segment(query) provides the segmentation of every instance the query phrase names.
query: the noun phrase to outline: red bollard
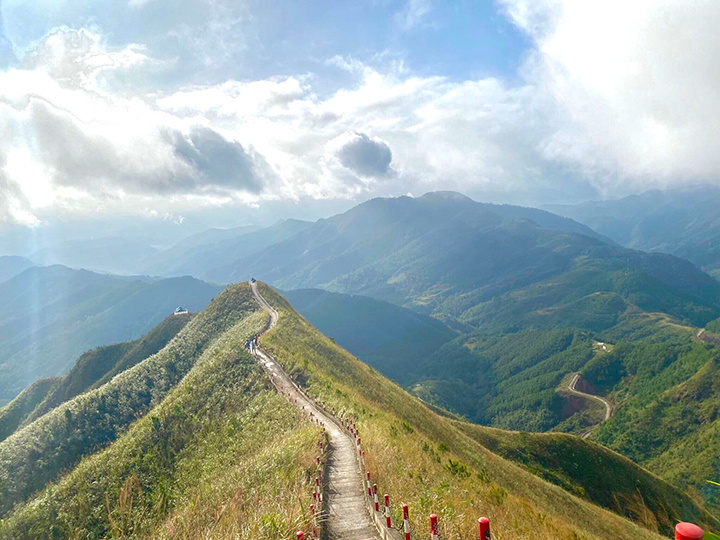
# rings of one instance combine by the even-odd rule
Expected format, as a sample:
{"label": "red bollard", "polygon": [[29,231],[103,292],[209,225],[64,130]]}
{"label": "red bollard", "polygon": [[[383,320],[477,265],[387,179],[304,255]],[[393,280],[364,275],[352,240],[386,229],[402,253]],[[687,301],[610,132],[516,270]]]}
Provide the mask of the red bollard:
{"label": "red bollard", "polygon": [[373,496],[375,507],[375,512],[379,511],[379,501],[377,491],[377,484],[373,484]]}
{"label": "red bollard", "polygon": [[304,533],[302,531],[298,531],[296,534],[297,540],[304,540]]}
{"label": "red bollard", "polygon": [[313,536],[317,538],[317,531],[315,525],[315,505],[311,503],[310,507],[312,523],[313,523]]}
{"label": "red bollard", "polygon": [[312,494],[313,496],[313,500],[316,501],[317,501],[317,492],[315,489]]}
{"label": "red bollard", "polygon": [[479,540],[491,540],[490,529],[490,520],[486,517],[482,517],[478,520],[479,530]]}
{"label": "red bollard", "polygon": [[370,479],[370,472],[367,472],[367,484],[368,496],[371,497],[372,497],[372,489]]}
{"label": "red bollard", "polygon": [[437,518],[436,514],[431,514],[430,517],[430,522],[431,530],[430,539],[433,540],[438,540],[438,533]]}
{"label": "red bollard", "polygon": [[405,540],[410,540],[410,533],[409,512],[408,505],[403,503],[403,528]]}
{"label": "red bollard", "polygon": [[687,522],[683,522],[677,524],[675,528],[675,540],[702,540],[704,536],[704,532],[701,528],[696,525]]}
{"label": "red bollard", "polygon": [[385,512],[386,524],[387,528],[391,528],[391,520],[389,502],[389,496],[388,494],[384,494],[384,500]]}

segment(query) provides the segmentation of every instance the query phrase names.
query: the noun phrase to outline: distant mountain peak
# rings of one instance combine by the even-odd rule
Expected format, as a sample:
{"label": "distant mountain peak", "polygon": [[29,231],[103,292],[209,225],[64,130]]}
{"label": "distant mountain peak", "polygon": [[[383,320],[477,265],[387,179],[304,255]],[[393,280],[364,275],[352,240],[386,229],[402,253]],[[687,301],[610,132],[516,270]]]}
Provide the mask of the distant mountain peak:
{"label": "distant mountain peak", "polygon": [[446,191],[435,191],[427,193],[416,199],[420,201],[446,201],[469,202],[477,202],[465,195],[458,192],[448,190]]}

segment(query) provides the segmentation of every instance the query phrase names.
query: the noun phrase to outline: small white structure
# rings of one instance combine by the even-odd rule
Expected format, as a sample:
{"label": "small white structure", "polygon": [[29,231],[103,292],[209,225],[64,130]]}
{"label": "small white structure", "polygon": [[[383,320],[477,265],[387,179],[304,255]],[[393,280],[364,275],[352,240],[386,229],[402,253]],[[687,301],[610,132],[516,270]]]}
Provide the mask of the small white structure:
{"label": "small white structure", "polygon": [[188,314],[188,310],[182,307],[177,307],[174,312],[173,314],[176,315]]}

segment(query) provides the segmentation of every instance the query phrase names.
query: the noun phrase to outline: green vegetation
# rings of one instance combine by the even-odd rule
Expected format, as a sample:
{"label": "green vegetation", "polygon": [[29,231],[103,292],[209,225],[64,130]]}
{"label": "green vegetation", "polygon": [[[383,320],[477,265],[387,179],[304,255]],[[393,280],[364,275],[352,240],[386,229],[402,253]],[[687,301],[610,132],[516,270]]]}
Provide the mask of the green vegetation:
{"label": "green vegetation", "polygon": [[[70,473],[18,507],[0,525],[0,538],[91,538],[114,537],[159,538],[289,538],[297,528],[307,528],[311,489],[310,485],[320,433],[290,403],[270,389],[265,375],[243,348],[244,340],[261,329],[268,319],[253,302],[246,284],[229,288],[189,324],[165,350],[182,341],[188,343],[206,341],[207,333],[213,334],[187,375],[142,418],[132,423],[127,432],[107,448],[83,460]],[[126,391],[133,392],[130,376],[152,361],[151,357],[93,393],[102,392],[119,379],[127,380]]]}
{"label": "green vegetation", "polygon": [[667,255],[639,252],[609,244],[576,223],[528,209],[480,204],[458,194],[440,192],[417,198],[373,199],[339,215],[318,222],[287,239],[268,246],[260,256],[249,255],[229,267],[207,275],[220,282],[237,275],[259,275],[281,289],[319,287],[334,292],[363,295],[385,300],[438,318],[453,328],[475,327],[487,332],[511,332],[524,328],[553,329],[559,327],[572,327],[601,332],[629,324],[646,313],[662,312],[682,323],[701,326],[720,315],[720,284],[687,261]]}
{"label": "green vegetation", "polygon": [[206,309],[189,323],[161,351],[122,373],[100,388],[83,394],[56,408],[20,430],[0,444],[0,515],[6,515],[12,508],[77,464],[82,457],[96,452],[113,441],[133,422],[164,400],[170,390],[182,379],[220,335],[240,321],[250,320],[251,327],[246,332],[259,327],[262,316],[257,305],[247,293],[239,296],[237,288],[231,288],[223,295],[213,300]]}
{"label": "green vegetation", "polygon": [[711,321],[705,326],[705,330],[708,332],[716,334],[720,334],[720,318]]}
{"label": "green vegetation", "polygon": [[[294,530],[307,527],[314,460],[320,433],[293,406],[272,390],[265,374],[243,349],[244,340],[264,327],[268,316],[259,310],[246,284],[230,287],[184,327],[163,349],[101,385],[64,403],[0,443],[0,502],[5,519],[0,522],[0,538],[200,538],[219,537],[264,539],[291,538]],[[444,537],[472,537],[478,515],[490,515],[496,536],[518,539],[660,539],[654,530],[666,534],[674,521],[686,519],[714,529],[719,523],[690,498],[626,460],[591,443],[564,435],[549,435],[544,439],[480,428],[437,413],[320,334],[271,289],[261,283],[262,294],[279,310],[280,322],[261,342],[317,396],[357,419],[373,478],[397,501],[409,503],[416,528],[429,511],[438,513]],[[558,347],[559,335],[541,342],[537,349],[552,359],[577,345],[592,351],[592,341],[571,330]],[[616,473],[628,477],[616,486],[590,480],[598,458]],[[503,347],[477,336],[471,346],[485,354]],[[522,374],[533,355],[505,369]],[[634,481],[641,494],[636,498],[630,486]],[[392,517],[399,519],[397,504]]]}
{"label": "green vegetation", "polygon": [[46,378],[37,381],[27,388],[11,402],[0,409],[0,440],[3,440],[13,433],[22,422],[46,397],[56,383],[59,382],[60,378]]}
{"label": "green vegetation", "polygon": [[406,372],[418,381],[411,389],[416,395],[462,415],[475,422],[511,429],[531,431],[546,431],[556,426],[574,412],[567,410],[564,398],[555,391],[566,373],[580,370],[594,355],[593,343],[588,333],[580,330],[564,329],[545,331],[527,329],[516,333],[500,335],[477,332],[456,339],[425,359],[405,365]]}
{"label": "green vegetation", "polygon": [[716,421],[720,412],[720,368],[720,350],[714,345],[693,343],[688,335],[655,340],[649,339],[634,343],[620,343],[612,352],[589,361],[581,376],[597,390],[621,405],[611,420],[603,423],[593,435],[594,439],[642,464],[679,487],[700,493],[715,510],[720,509],[720,498],[705,482],[706,476],[720,473],[720,440]]}
{"label": "green vegetation", "polygon": [[717,269],[720,265],[720,234],[718,212],[720,205],[720,190],[714,186],[693,187],[664,191],[652,190],[639,195],[632,195],[622,199],[589,202],[578,205],[550,205],[543,207],[550,211],[576,220],[626,246],[647,251],[661,251],[685,258],[705,269]]}
{"label": "green vegetation", "polygon": [[[478,515],[490,514],[497,537],[526,538],[659,538],[645,530],[574,495],[563,489],[537,477],[553,470],[530,472],[495,455],[465,432],[476,427],[438,415],[371,368],[361,363],[323,336],[295,313],[283,299],[269,288],[262,285],[263,296],[280,311],[280,324],[260,341],[300,380],[306,381],[310,391],[341,411],[358,419],[369,468],[382,489],[410,505],[411,517],[437,511],[446,536],[470,537],[474,535]],[[653,505],[641,504],[627,484],[620,487],[615,495],[634,503],[622,512],[650,529],[668,533],[676,520],[685,518],[714,528],[720,524],[689,497],[626,460],[610,453],[619,473],[641,479],[652,487]],[[591,482],[591,463],[599,455],[594,444],[572,438],[588,466],[582,476],[571,471],[572,463],[566,463],[568,483],[565,488]],[[610,504],[614,494],[586,493],[582,496],[618,509],[618,503]]]}
{"label": "green vegetation", "polygon": [[682,509],[683,515],[693,512],[691,500],[680,490],[672,486],[620,455],[603,447],[566,434],[541,434],[522,432],[511,432],[458,422],[457,426],[491,451],[521,464],[530,471],[576,495],[640,522],[649,528],[658,528],[657,520],[664,522],[667,528],[673,525],[667,518],[668,506]]}

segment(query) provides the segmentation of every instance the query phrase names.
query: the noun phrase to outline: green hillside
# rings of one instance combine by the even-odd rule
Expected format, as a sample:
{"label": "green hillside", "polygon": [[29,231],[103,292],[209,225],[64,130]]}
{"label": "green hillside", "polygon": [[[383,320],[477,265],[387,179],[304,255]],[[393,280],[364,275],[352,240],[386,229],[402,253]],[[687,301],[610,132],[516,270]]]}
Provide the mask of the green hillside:
{"label": "green hillside", "polygon": [[0,307],[0,399],[12,399],[24,388],[39,378],[60,375],[68,371],[80,354],[95,347],[136,339],[148,332],[166,318],[178,305],[193,311],[200,311],[222,288],[190,278],[180,278],[160,280],[141,280],[98,274],[84,270],[75,270],[60,266],[30,268],[0,285],[0,298],[4,299]]}
{"label": "green hillside", "polygon": [[40,379],[25,389],[12,401],[0,409],[0,440],[4,440],[14,432],[24,419],[28,417],[45,398],[55,385],[59,382],[61,377]]}
{"label": "green hillside", "polygon": [[249,298],[239,300],[229,293],[213,300],[206,309],[189,323],[159,352],[116,377],[98,389],[85,393],[58,407],[16,432],[0,444],[0,515],[6,515],[13,507],[78,463],[82,457],[98,451],[113,441],[132,423],[163,401],[167,394],[188,372],[225,330],[255,314],[262,319],[256,304]]}
{"label": "green hillside", "polygon": [[[99,388],[73,399],[0,444],[3,478],[11,478],[1,483],[4,520],[0,520],[0,538],[114,537],[169,538],[207,538],[207,534],[225,538],[289,538],[293,531],[306,526],[311,499],[306,478],[314,466],[319,430],[301,417],[296,409],[270,389],[264,373],[243,349],[244,340],[264,327],[268,317],[260,311],[245,283],[230,287],[192,320],[164,349]],[[30,489],[9,491],[9,483],[27,481],[28,475],[16,473],[29,442],[34,441],[37,454],[45,456],[66,452],[81,438],[88,455],[75,468],[69,460],[65,468],[72,471],[54,483],[47,484],[53,475],[47,474],[35,484],[42,490],[32,497]],[[104,416],[112,418],[116,425],[129,420],[128,429],[115,441],[91,447],[86,442],[107,426],[98,425],[94,409],[105,402]],[[63,436],[70,429],[72,438],[38,450],[38,437],[45,433]],[[13,509],[6,499],[28,500]],[[69,424],[67,410],[77,422]]]}
{"label": "green hillside", "polygon": [[657,518],[668,515],[672,508],[680,508],[684,512],[693,512],[693,504],[684,492],[670,485],[624,457],[602,446],[586,442],[580,438],[565,434],[511,432],[458,422],[458,427],[491,451],[518,463],[531,472],[581,497],[645,524],[652,529],[658,527]]}
{"label": "green hillside", "polygon": [[578,205],[549,205],[543,208],[583,223],[623,245],[637,249],[670,253],[687,259],[705,269],[717,269],[720,265],[720,190],[715,186],[706,186],[675,189],[664,191],[654,190],[616,200],[586,202]]}
{"label": "green hillside", "polygon": [[[290,538],[297,529],[307,527],[310,484],[319,432],[282,398],[274,393],[262,371],[243,350],[244,340],[264,326],[267,317],[251,299],[247,285],[232,286],[219,296],[161,351],[97,389],[77,397],[0,443],[3,519],[0,523],[0,538],[105,537],[199,538]],[[466,432],[474,427],[437,414],[397,386],[344,351],[298,316],[278,294],[261,284],[262,293],[280,312],[280,323],[261,341],[315,394],[358,420],[373,479],[397,501],[408,502],[416,530],[421,531],[425,514],[438,512],[444,536],[470,537],[475,534],[478,514],[490,515],[496,537],[566,539],[662,538],[651,530],[667,532],[673,522],[682,518],[717,527],[718,523],[688,498],[625,460],[616,460],[620,471],[642,480],[654,499],[651,506],[630,506],[624,511],[644,528],[589,501],[623,500],[624,486],[611,493],[571,493],[521,466],[489,450]],[[103,400],[108,404],[124,402],[125,407],[107,408],[104,416],[123,419],[126,406],[136,411],[123,433],[99,445],[89,445],[86,459],[66,463],[67,473],[53,482],[46,467],[44,478],[27,468],[28,446],[44,458],[78,446],[77,439],[92,439],[101,428],[92,412]],[[592,455],[593,445],[579,441],[575,453]],[[41,435],[67,433],[56,446]],[[11,489],[29,479],[37,479],[36,488]],[[154,394],[148,406],[140,405],[146,392]],[[585,480],[568,474],[577,487]],[[176,365],[177,377],[167,377]],[[15,507],[6,500],[21,502]]]}
{"label": "green hillside", "polygon": [[414,375],[417,382],[410,388],[413,393],[467,417],[474,422],[503,428],[530,431],[547,431],[566,419],[571,412],[565,411],[565,400],[555,389],[566,374],[580,369],[595,355],[589,332],[571,329],[543,330],[528,329],[513,334],[488,334],[476,333],[459,337],[430,356],[407,367],[408,372]]}
{"label": "green hillside", "polygon": [[720,509],[720,496],[705,480],[718,477],[720,473],[720,445],[718,420],[720,413],[720,351],[716,345],[693,343],[688,337],[661,341],[645,340],[641,342],[621,344],[610,353],[589,363],[582,373],[584,379],[620,405],[613,418],[600,426],[593,438],[605,445],[620,452],[684,489],[697,490],[716,510]]}

